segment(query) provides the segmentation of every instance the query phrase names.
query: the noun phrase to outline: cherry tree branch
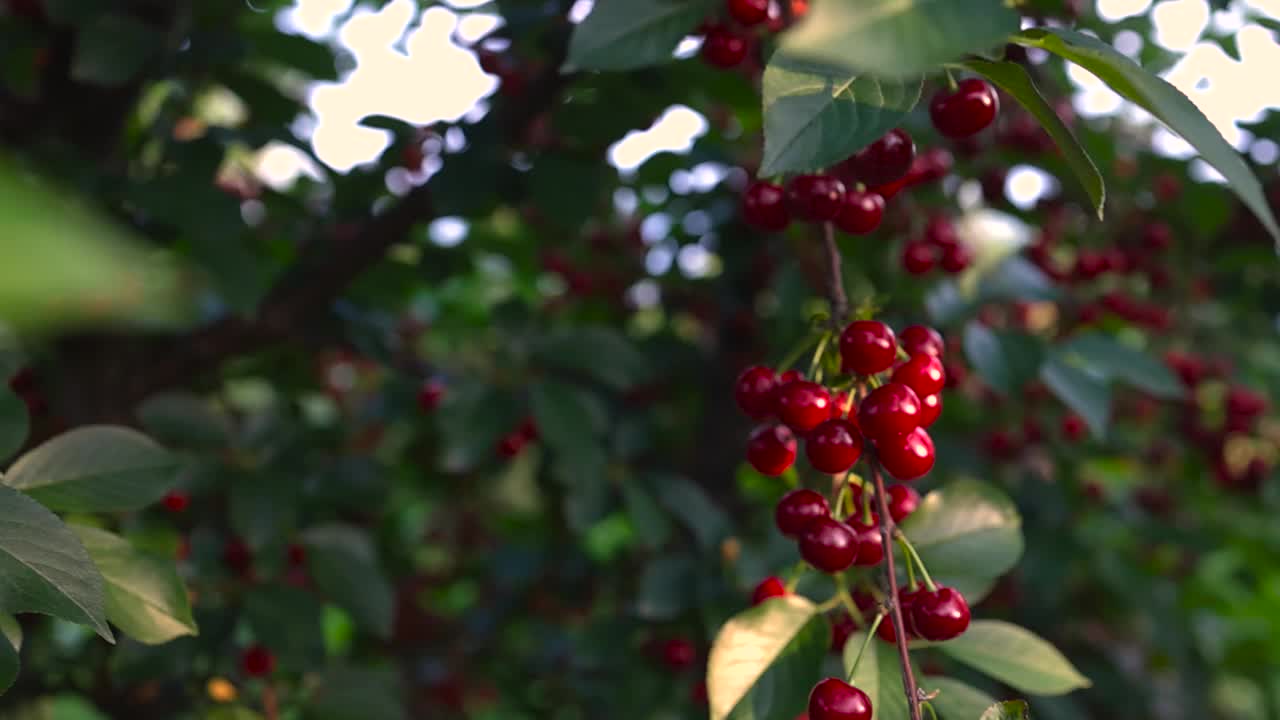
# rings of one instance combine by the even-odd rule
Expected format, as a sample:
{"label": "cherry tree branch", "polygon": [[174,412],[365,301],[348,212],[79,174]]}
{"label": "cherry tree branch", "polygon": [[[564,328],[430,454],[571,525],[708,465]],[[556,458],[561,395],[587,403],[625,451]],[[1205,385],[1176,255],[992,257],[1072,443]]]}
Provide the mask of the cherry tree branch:
{"label": "cherry tree branch", "polygon": [[842,258],[840,251],[836,242],[834,228],[832,222],[825,222],[823,226],[823,243],[826,256],[827,266],[826,291],[831,304],[832,324],[838,328],[844,321],[848,313],[848,299],[843,285]]}
{"label": "cherry tree branch", "polygon": [[886,490],[879,462],[874,453],[870,453],[868,458],[879,508],[880,531],[883,545],[885,549],[885,564],[890,596],[891,617],[895,631],[904,689],[912,720],[921,720],[918,687],[910,661],[907,634],[901,611],[892,540],[895,524],[889,510]]}

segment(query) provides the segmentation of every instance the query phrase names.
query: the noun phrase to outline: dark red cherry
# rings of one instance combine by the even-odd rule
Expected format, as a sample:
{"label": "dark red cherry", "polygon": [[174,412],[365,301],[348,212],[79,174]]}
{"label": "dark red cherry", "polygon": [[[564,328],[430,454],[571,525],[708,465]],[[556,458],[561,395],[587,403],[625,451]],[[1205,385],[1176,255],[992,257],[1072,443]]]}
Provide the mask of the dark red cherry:
{"label": "dark red cherry", "polygon": [[[852,398],[848,392],[843,391],[838,393],[833,397],[831,407],[831,419],[837,419],[846,418],[849,414],[850,409],[853,407]],[[856,428],[856,414],[849,418]]]}
{"label": "dark red cherry", "polygon": [[840,214],[844,206],[845,186],[839,179],[829,175],[819,174],[807,174],[794,177],[788,185],[788,196],[791,209],[796,216],[814,222],[834,221]]}
{"label": "dark red cherry", "polygon": [[779,418],[792,429],[801,434],[805,434],[830,417],[831,409],[831,399],[829,391],[819,384],[809,381],[796,381],[780,387],[776,393],[775,407]]}
{"label": "dark red cherry", "polygon": [[884,549],[877,516],[873,513],[868,522],[864,524],[861,520],[860,512],[846,521],[858,540],[859,552],[854,564],[858,566],[868,567],[877,565],[884,559]]}
{"label": "dark red cherry", "polygon": [[867,437],[877,441],[907,434],[918,427],[921,419],[921,405],[917,394],[907,386],[900,383],[890,382],[870,392],[859,407],[859,426]]}
{"label": "dark red cherry", "polygon": [[890,369],[896,357],[897,345],[893,331],[882,322],[871,320],[859,320],[851,323],[841,332],[840,349],[843,371],[865,375],[871,375]]}
{"label": "dark red cherry", "polygon": [[868,696],[862,691],[837,678],[827,678],[815,685],[810,694],[807,711],[809,720],[871,720],[873,712],[872,704]]}
{"label": "dark red cherry", "polygon": [[935,94],[930,104],[930,116],[933,124],[940,134],[952,139],[963,139],[976,134],[991,124],[999,110],[997,91],[986,81],[977,77],[962,80],[954,91],[942,90]]}
{"label": "dark red cherry", "polygon": [[951,274],[955,274],[963,271],[969,267],[973,261],[973,253],[963,242],[958,244],[946,247],[943,251],[940,264],[943,270]]}
{"label": "dark red cherry", "polygon": [[849,568],[857,557],[859,549],[857,538],[852,529],[842,522],[829,518],[821,518],[812,519],[799,536],[799,550],[803,559],[818,570],[828,573],[837,573]]}
{"label": "dark red cherry", "polygon": [[444,382],[434,378],[426,381],[420,389],[417,397],[419,408],[424,412],[431,412],[438,408],[443,398],[446,388]]}
{"label": "dark red cherry", "polygon": [[938,260],[936,248],[922,241],[909,241],[903,245],[902,267],[909,274],[919,276],[924,275],[933,270]]}
{"label": "dark red cherry", "polygon": [[667,639],[660,647],[660,653],[664,664],[673,670],[682,670],[691,666],[696,662],[697,654],[696,648],[690,639],[680,637]]}
{"label": "dark red cherry", "polygon": [[778,476],[787,470],[794,462],[797,450],[796,440],[790,429],[782,425],[763,425],[754,429],[749,437],[746,454],[748,462],[760,473],[769,476]]}
{"label": "dark red cherry", "polygon": [[899,342],[902,348],[910,355],[929,354],[937,356],[941,356],[945,348],[945,344],[941,335],[935,329],[921,325],[912,325],[902,330],[899,336]]}
{"label": "dark red cherry", "polygon": [[925,591],[913,604],[912,615],[914,628],[919,635],[928,641],[939,642],[949,640],[961,635],[968,627],[970,622],[970,610],[963,596],[956,589],[943,586],[932,592]]}
{"label": "dark red cherry", "polygon": [[774,413],[774,394],[778,384],[778,378],[773,369],[762,366],[752,366],[744,370],[737,378],[734,394],[738,406],[747,416],[757,420],[765,419]]}
{"label": "dark red cherry", "polygon": [[1083,419],[1078,415],[1072,413],[1064,417],[1062,423],[1062,429],[1064,438],[1068,441],[1073,443],[1081,441],[1085,436],[1087,432],[1087,425]]}
{"label": "dark red cherry", "polygon": [[752,605],[758,605],[771,597],[778,597],[786,595],[787,591],[785,585],[781,579],[775,576],[770,576],[761,581],[754,590],[752,596]]}
{"label": "dark red cherry", "polygon": [[836,226],[843,232],[856,235],[868,234],[878,228],[882,221],[885,205],[884,198],[875,192],[854,190],[846,192],[843,206],[834,221]]}
{"label": "dark red cherry", "polygon": [[782,186],[762,181],[755,181],[747,188],[743,196],[742,205],[742,213],[746,222],[756,228],[768,232],[778,232],[783,230],[790,224],[791,216],[788,206],[786,190]]}
{"label": "dark red cherry", "polygon": [[861,455],[863,448],[862,438],[857,425],[845,419],[831,419],[823,422],[813,429],[806,439],[806,454],[812,466],[820,472],[831,474],[843,473],[853,466]]}
{"label": "dark red cherry", "polygon": [[703,60],[711,66],[722,69],[728,69],[737,66],[745,59],[748,49],[748,39],[727,26],[716,25],[708,28],[705,35],[701,53]]}
{"label": "dark red cherry", "polygon": [[246,676],[254,678],[269,676],[274,672],[276,661],[271,651],[261,645],[253,645],[245,650],[241,656],[241,669]]}
{"label": "dark red cherry", "polygon": [[778,386],[781,387],[796,381],[801,381],[804,379],[804,375],[798,370],[792,369],[782,372],[779,376]]}
{"label": "dark red cherry", "polygon": [[891,378],[893,382],[898,382],[906,385],[914,390],[918,396],[922,397],[940,392],[945,386],[945,373],[943,364],[939,357],[929,354],[917,354],[896,368]]}
{"label": "dark red cherry", "polygon": [[921,409],[920,427],[927,428],[933,425],[941,414],[943,405],[941,393],[932,394],[920,397]]}
{"label": "dark red cherry", "polygon": [[727,6],[728,12],[733,19],[742,25],[750,27],[764,22],[768,17],[770,0],[727,0]]}
{"label": "dark red cherry", "polygon": [[878,455],[886,471],[899,480],[910,481],[923,476],[931,470],[935,461],[935,449],[931,438],[924,428],[915,428],[907,433],[890,437],[883,437],[875,441]]}
{"label": "dark red cherry", "polygon": [[920,494],[912,487],[902,484],[891,485],[887,490],[889,510],[891,516],[895,523],[900,523],[913,513],[920,504]]}
{"label": "dark red cherry", "polygon": [[830,517],[830,510],[826,497],[812,490],[802,488],[790,491],[780,499],[775,509],[775,525],[784,536],[797,537],[813,519]]}
{"label": "dark red cherry", "polygon": [[165,509],[170,512],[175,514],[184,512],[190,506],[190,496],[185,490],[171,490],[163,496],[161,502]]}
{"label": "dark red cherry", "polygon": [[875,187],[889,184],[901,179],[910,171],[915,156],[916,148],[913,140],[905,130],[898,128],[892,130],[851,157],[841,164],[840,168],[847,182],[860,182],[870,187]]}

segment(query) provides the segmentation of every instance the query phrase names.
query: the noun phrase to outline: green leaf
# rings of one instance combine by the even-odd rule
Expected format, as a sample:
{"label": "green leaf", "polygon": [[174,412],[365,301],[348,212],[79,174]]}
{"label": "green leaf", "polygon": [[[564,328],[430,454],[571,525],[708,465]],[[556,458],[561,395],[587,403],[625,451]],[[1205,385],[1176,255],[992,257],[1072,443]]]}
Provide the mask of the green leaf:
{"label": "green leaf", "polygon": [[1058,352],[1053,352],[1041,368],[1040,377],[1049,389],[1065,404],[1084,419],[1094,436],[1100,438],[1106,434],[1111,412],[1111,391],[1107,379],[1099,373],[1077,367],[1069,362]]}
{"label": "green leaf", "polygon": [[245,595],[244,613],[257,641],[273,651],[285,666],[306,667],[323,657],[322,605],[313,593],[293,586],[280,584],[271,585],[263,584],[255,587]]}
{"label": "green leaf", "polygon": [[655,559],[646,566],[641,576],[636,596],[636,614],[643,619],[652,621],[671,620],[692,605],[695,599],[693,590],[696,584],[698,567],[691,556],[683,554]]}
{"label": "green leaf", "polygon": [[108,532],[85,526],[69,525],[70,529],[77,535],[105,580],[106,617],[109,621],[130,637],[145,644],[161,644],[180,636],[198,634],[186,589],[178,575],[175,564],[168,559],[138,551],[125,539]]}
{"label": "green leaf", "polygon": [[628,517],[635,529],[640,543],[650,549],[661,547],[670,536],[672,529],[671,521],[649,492],[633,483],[624,481],[621,486],[622,496]]}
{"label": "green leaf", "polygon": [[15,650],[21,650],[23,641],[23,632],[21,626],[17,620],[13,615],[4,614],[0,614],[0,636],[6,639]]}
{"label": "green leaf", "polygon": [[5,485],[24,492],[54,510],[70,512],[110,512],[142,509],[160,499],[176,480],[177,458],[144,434],[128,428],[112,426],[85,426],[55,437],[21,456],[4,478]]}
{"label": "green leaf", "polygon": [[649,368],[645,357],[628,338],[613,329],[605,327],[584,327],[553,332],[538,343],[534,350],[534,356],[541,363],[549,367],[583,373],[617,390],[625,390],[645,380],[649,374]]}
{"label": "green leaf", "polygon": [[1012,37],[1015,42],[1049,51],[1084,68],[1095,75],[1121,96],[1146,110],[1194,147],[1202,159],[1218,170],[1245,204],[1253,212],[1276,241],[1280,243],[1280,227],[1272,213],[1261,185],[1246,163],[1191,100],[1167,81],[1149,72],[1104,42],[1084,34],[1061,28],[1032,28]]}
{"label": "green leaf", "polygon": [[1019,30],[1019,15],[1002,0],[844,0],[836,1],[813,3],[804,19],[784,37],[782,47],[789,53],[885,77],[911,77],[937,71],[941,64],[955,60],[968,53],[983,51],[1004,43],[1009,35]]}
{"label": "green leaf", "polygon": [[106,14],[80,29],[77,35],[71,70],[71,77],[81,83],[104,86],[116,86],[123,85],[133,80],[163,48],[164,34],[139,20],[123,14]]}
{"label": "green leaf", "polygon": [[1052,645],[1024,628],[1003,621],[979,620],[973,622],[964,635],[936,646],[951,657],[1020,691],[1035,695],[1062,695],[1076,689],[1089,687],[1091,683]]}
{"label": "green leaf", "polygon": [[261,714],[249,708],[237,705],[224,705],[213,708],[204,716],[204,720],[262,720]]}
{"label": "green leaf", "polygon": [[921,680],[927,692],[939,691],[937,697],[931,701],[934,707],[941,715],[944,720],[972,720],[980,716],[995,703],[995,699],[983,692],[965,683],[946,677],[930,676]]}
{"label": "green leaf", "polygon": [[395,672],[371,668],[339,668],[328,669],[317,684],[318,690],[305,704],[302,715],[305,720],[402,720],[406,717],[400,696]]}
{"label": "green leaf", "polygon": [[683,38],[694,33],[697,26],[704,18],[711,3],[706,0],[597,0],[590,14],[575,27],[571,38],[566,65],[587,70],[628,70],[671,61],[676,47]]}
{"label": "green leaf", "polygon": [[1026,701],[1020,700],[1013,700],[994,704],[985,710],[979,720],[1029,720],[1029,707]]}
{"label": "green leaf", "polygon": [[972,58],[962,63],[968,68],[982,75],[1014,98],[1037,119],[1062,152],[1065,161],[1074,173],[1092,202],[1099,219],[1103,218],[1105,202],[1105,183],[1100,171],[1075,136],[1037,89],[1030,75],[1023,66],[1012,62],[995,62]]}
{"label": "green leaf", "polygon": [[[822,657],[829,642],[829,632],[825,620],[812,602],[796,594],[771,599],[736,616],[723,625],[717,635],[709,654],[706,680],[711,720],[719,720],[748,713],[747,708],[733,713],[769,668],[777,662],[786,664],[790,669],[807,671],[793,676],[807,692],[820,668]],[[812,652],[815,638],[820,639],[817,653]],[[793,715],[802,710],[802,706],[792,710]]]}
{"label": "green leaf", "polygon": [[172,445],[201,450],[216,450],[224,447],[229,443],[231,431],[230,420],[226,415],[218,411],[205,399],[194,393],[180,391],[150,396],[138,407],[137,414],[145,430],[156,438]]}
{"label": "green leaf", "polygon": [[1058,349],[1060,354],[1070,364],[1086,368],[1106,378],[1119,380],[1161,398],[1182,398],[1186,391],[1179,380],[1165,364],[1148,353],[1125,345],[1106,335],[1098,332],[1086,332],[1073,337]]}
{"label": "green leaf", "polygon": [[[962,592],[989,586],[989,581],[1010,570],[1021,556],[1024,545],[1020,515],[1011,499],[993,486],[975,480],[960,479],[928,494],[915,512],[903,522],[902,529],[919,553],[930,573],[937,581],[959,586]],[[980,597],[965,597],[973,605]]]}
{"label": "green leaf", "polygon": [[540,435],[550,447],[562,452],[575,453],[585,444],[592,444],[605,430],[608,419],[603,406],[595,395],[581,388],[567,383],[551,380],[534,386],[531,391],[531,406]]}
{"label": "green leaf", "polygon": [[857,74],[843,68],[796,58],[780,51],[771,58],[763,76],[763,95],[765,136],[761,175],[820,169],[837,163],[874,141],[898,124],[920,99],[923,81],[920,77],[909,80],[880,79],[871,75]]}
{"label": "green leaf", "polygon": [[23,400],[6,386],[0,388],[0,462],[4,461],[21,448],[26,441],[29,430],[29,415],[27,407]]}
{"label": "green leaf", "polygon": [[[20,668],[20,661],[18,652],[19,648],[7,633],[0,633],[0,696],[11,687],[16,678]],[[2,616],[7,618],[7,622],[13,622],[13,618],[9,616]]]}
{"label": "green leaf", "polygon": [[0,487],[0,577],[5,579],[0,585],[0,613],[32,612],[43,613],[88,626],[109,642],[114,640],[105,618],[103,578],[76,536],[53,513],[30,498],[7,487]]}
{"label": "green leaf", "polygon": [[[851,634],[846,642],[842,656],[845,678],[850,677],[854,661],[858,660],[856,671],[852,675],[852,684],[867,693],[874,711],[874,720],[909,720],[909,715],[901,672],[900,660],[896,651],[896,647],[874,639],[859,660],[858,654],[866,638],[866,632],[860,631]],[[917,678],[922,677],[917,671]]]}
{"label": "green leaf", "polygon": [[694,534],[703,548],[712,549],[725,537],[729,534],[730,524],[725,513],[702,488],[686,479],[676,476],[656,476],[652,481],[660,503],[670,512],[682,521],[685,526]]}
{"label": "green leaf", "polygon": [[308,529],[303,536],[307,554],[308,569],[317,586],[332,602],[350,612],[357,625],[381,638],[390,638],[394,615],[394,589],[379,565],[376,550],[366,533],[351,527],[333,525]]}
{"label": "green leaf", "polygon": [[1043,351],[1039,342],[1031,335],[1014,332],[997,332],[978,322],[971,322],[965,328],[963,336],[963,347],[967,358],[973,367],[992,388],[1005,395],[1015,395],[1030,380],[1035,377],[1043,358]]}
{"label": "green leaf", "polygon": [[229,520],[232,530],[252,548],[259,550],[273,546],[278,547],[283,545],[288,534],[297,526],[299,510],[297,499],[302,490],[292,476],[279,477],[264,473],[249,473],[231,477],[229,492]]}

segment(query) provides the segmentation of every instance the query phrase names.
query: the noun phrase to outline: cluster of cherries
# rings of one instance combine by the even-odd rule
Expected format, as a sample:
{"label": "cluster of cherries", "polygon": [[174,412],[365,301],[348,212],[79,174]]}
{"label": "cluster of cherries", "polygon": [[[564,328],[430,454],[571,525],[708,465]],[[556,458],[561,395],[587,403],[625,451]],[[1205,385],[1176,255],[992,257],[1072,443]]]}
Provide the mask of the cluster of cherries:
{"label": "cluster of cherries", "polygon": [[950,219],[942,215],[935,215],[928,220],[920,238],[909,241],[903,245],[902,266],[908,274],[919,276],[927,274],[937,268],[948,274],[957,274],[968,268],[973,260],[972,250],[959,237]]}
{"label": "cluster of cherries", "polygon": [[808,0],[726,0],[725,7],[729,22],[716,19],[704,22],[699,29],[704,38],[700,57],[710,66],[721,69],[731,69],[740,65],[747,57],[754,43],[753,30],[762,26],[774,33],[784,30],[787,24],[782,3],[789,3],[792,19],[798,19],[808,12]]}

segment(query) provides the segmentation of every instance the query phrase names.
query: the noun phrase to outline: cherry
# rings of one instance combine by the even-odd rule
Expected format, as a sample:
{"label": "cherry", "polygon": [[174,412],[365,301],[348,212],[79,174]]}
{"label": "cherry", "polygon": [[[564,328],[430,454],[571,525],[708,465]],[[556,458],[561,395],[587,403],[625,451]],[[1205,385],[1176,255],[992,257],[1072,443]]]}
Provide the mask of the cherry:
{"label": "cherry", "polygon": [[916,392],[918,396],[922,397],[941,392],[945,385],[945,373],[942,361],[939,357],[931,354],[921,354],[913,356],[907,361],[896,368],[891,378],[893,382],[898,382],[906,385]]}
{"label": "cherry", "polygon": [[778,597],[787,595],[787,591],[782,580],[774,575],[766,578],[757,585],[752,594],[752,605],[758,605],[771,597]]}
{"label": "cherry", "polygon": [[919,399],[915,392],[902,383],[890,382],[870,392],[860,405],[859,412],[859,425],[866,436],[877,441],[907,434],[919,426],[922,412]]}
{"label": "cherry", "polygon": [[943,405],[940,392],[933,394],[920,397],[921,409],[920,427],[927,428],[933,425],[941,414]]}
{"label": "cherry", "polygon": [[781,498],[775,509],[775,524],[784,536],[795,537],[800,535],[811,521],[817,518],[830,518],[830,509],[826,498],[818,492],[803,488],[790,491]]}
{"label": "cherry", "polygon": [[688,638],[679,637],[666,640],[660,645],[660,653],[663,663],[668,667],[674,670],[683,670],[693,665],[696,660],[696,649],[693,643]]}
{"label": "cherry", "polygon": [[1074,443],[1080,441],[1084,438],[1087,431],[1087,425],[1083,419],[1078,415],[1073,413],[1065,416],[1062,422],[1062,430],[1064,438],[1070,442]]}
{"label": "cherry", "polygon": [[899,339],[902,348],[910,355],[930,354],[937,356],[941,356],[945,348],[945,344],[941,335],[935,329],[921,325],[912,325],[902,330]]}
{"label": "cherry", "polygon": [[171,490],[161,500],[162,504],[167,511],[174,513],[180,513],[186,510],[190,504],[190,497],[187,492],[180,490]]}
{"label": "cherry", "polygon": [[421,145],[416,143],[405,146],[401,154],[401,166],[410,171],[416,173],[421,171],[425,158],[425,154]]}
{"label": "cherry", "polygon": [[722,69],[730,69],[740,64],[746,57],[748,49],[748,39],[727,26],[717,25],[707,29],[701,51],[701,55],[704,61],[714,67]]}
{"label": "cherry", "polygon": [[885,208],[884,198],[875,192],[854,190],[845,194],[842,208],[834,220],[835,225],[843,232],[856,235],[868,234],[880,226]]}
{"label": "cherry", "polygon": [[802,558],[818,570],[828,573],[840,572],[851,566],[857,557],[859,549],[858,539],[852,529],[844,523],[828,517],[819,517],[810,521],[799,536],[799,548]]}
{"label": "cherry", "polygon": [[943,215],[935,214],[930,217],[925,226],[922,237],[925,242],[944,250],[960,243],[959,236],[951,219]]}
{"label": "cherry", "polygon": [[830,651],[834,653],[840,653],[849,638],[858,628],[850,615],[846,612],[842,612],[832,621],[831,628],[831,636]]}
{"label": "cherry", "polygon": [[918,427],[905,434],[877,439],[876,444],[878,455],[885,469],[895,478],[904,481],[914,480],[928,473],[933,467],[935,460],[935,449],[931,438],[925,429]]}
{"label": "cherry", "polygon": [[819,424],[809,435],[806,441],[806,455],[814,468],[823,473],[832,474],[843,473],[854,465],[861,455],[863,448],[862,438],[858,426],[848,420],[832,419]]}
{"label": "cherry", "polygon": [[242,672],[247,676],[255,678],[266,677],[274,672],[276,660],[272,652],[260,644],[256,644],[243,651],[240,662]]}
{"label": "cherry", "polygon": [[779,388],[793,382],[804,380],[804,375],[799,370],[791,369],[783,372],[779,375],[778,384]]}
{"label": "cherry", "polygon": [[896,357],[897,346],[893,331],[882,322],[871,320],[861,320],[850,323],[840,335],[840,350],[843,371],[865,375],[872,375],[888,369],[893,363]]}
{"label": "cherry", "polygon": [[728,12],[733,19],[742,25],[750,27],[764,22],[768,17],[770,0],[727,0],[727,6]]}
{"label": "cherry", "polygon": [[970,624],[970,610],[962,594],[956,589],[943,586],[932,592],[923,592],[913,604],[911,615],[915,631],[926,640],[937,642],[949,640],[962,634]]}
{"label": "cherry", "polygon": [[501,457],[507,459],[511,459],[519,455],[525,446],[529,443],[529,439],[518,429],[501,437],[496,447],[496,453]]}
{"label": "cherry", "polygon": [[929,109],[932,122],[939,133],[951,139],[963,139],[974,135],[991,124],[999,110],[999,101],[995,89],[986,81],[978,77],[962,80],[953,92],[940,91],[932,98]]}
{"label": "cherry", "polygon": [[735,384],[735,399],[739,407],[747,416],[757,420],[765,419],[774,413],[774,393],[778,385],[778,375],[770,368],[758,365],[747,368],[739,375]]}
{"label": "cherry", "polygon": [[900,523],[913,513],[918,507],[921,499],[920,494],[913,488],[907,485],[899,484],[890,486],[887,490],[888,496],[889,513],[895,523]]}
{"label": "cherry", "polygon": [[832,176],[821,174],[806,174],[794,177],[789,183],[788,192],[790,207],[797,216],[813,222],[825,222],[835,220],[840,214],[844,206],[845,192],[844,184],[838,179]]}
{"label": "cherry", "polygon": [[905,271],[912,275],[920,276],[928,273],[934,268],[937,262],[937,253],[934,247],[923,241],[911,241],[904,244],[902,258],[902,266]]}
{"label": "cherry", "polygon": [[831,398],[828,390],[819,384],[809,381],[796,381],[780,387],[776,394],[776,410],[782,422],[798,433],[805,434],[830,417],[831,409]]}
{"label": "cherry", "polygon": [[286,557],[289,565],[297,567],[305,564],[307,556],[306,547],[298,543],[290,543],[286,549]]}
{"label": "cherry", "polygon": [[443,398],[445,391],[445,385],[441,380],[433,378],[424,383],[418,393],[417,400],[419,407],[423,412],[430,413],[438,408]]}
{"label": "cherry", "polygon": [[1142,243],[1147,249],[1159,252],[1166,250],[1173,245],[1173,234],[1171,228],[1166,223],[1160,222],[1148,224],[1144,229],[1142,237]]}
{"label": "cherry", "polygon": [[235,574],[242,576],[247,575],[252,568],[253,559],[251,550],[245,542],[236,537],[227,541],[223,548],[222,559],[224,565]]}
{"label": "cherry", "polygon": [[973,258],[973,254],[966,244],[961,243],[946,247],[943,251],[940,264],[943,270],[949,273],[954,274],[961,272],[966,269],[972,264]]}
{"label": "cherry", "polygon": [[747,223],[760,230],[768,232],[778,232],[783,230],[789,225],[791,218],[787,203],[787,192],[782,186],[762,181],[756,181],[747,187],[742,200],[742,214]]}
{"label": "cherry", "polygon": [[[847,417],[852,406],[852,398],[848,392],[841,391],[832,399],[831,408],[831,419],[842,419]],[[856,428],[856,415],[850,418]]]}
{"label": "cherry", "polygon": [[864,523],[859,518],[851,518],[846,521],[858,540],[858,554],[855,560],[854,565],[867,567],[877,565],[884,559],[884,552],[883,539],[880,533],[877,516],[873,513],[868,522]]}
{"label": "cherry", "polygon": [[808,720],[871,720],[873,711],[869,697],[862,691],[837,678],[828,678],[821,681],[811,690],[808,703]]}
{"label": "cherry", "polygon": [[890,131],[842,163],[840,168],[845,177],[850,181],[860,182],[870,187],[886,185],[902,179],[910,171],[916,152],[914,141],[905,130],[897,128]]}
{"label": "cherry", "polygon": [[754,429],[749,437],[746,454],[748,462],[761,474],[776,477],[786,471],[794,462],[797,450],[796,440],[790,429],[782,425],[763,425]]}

